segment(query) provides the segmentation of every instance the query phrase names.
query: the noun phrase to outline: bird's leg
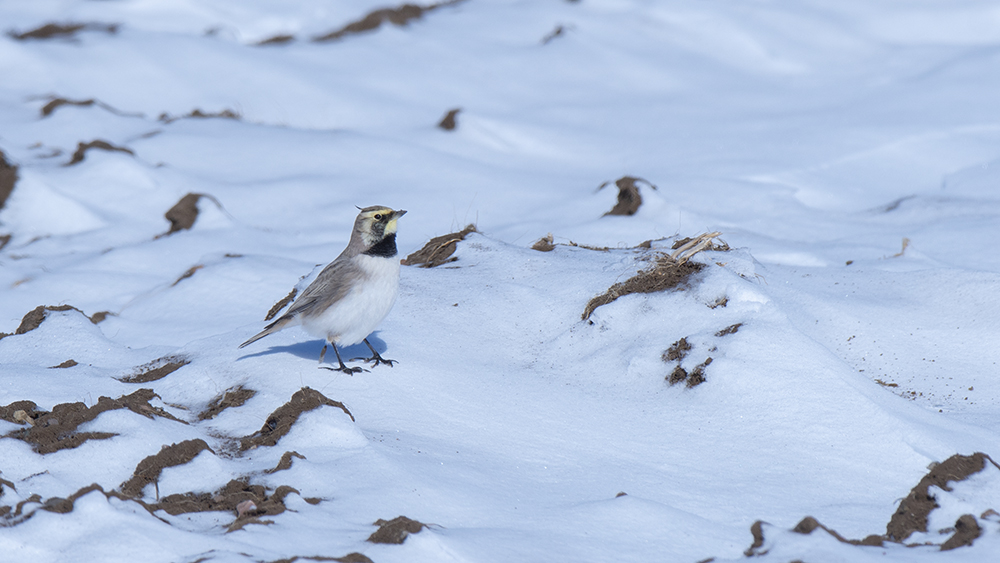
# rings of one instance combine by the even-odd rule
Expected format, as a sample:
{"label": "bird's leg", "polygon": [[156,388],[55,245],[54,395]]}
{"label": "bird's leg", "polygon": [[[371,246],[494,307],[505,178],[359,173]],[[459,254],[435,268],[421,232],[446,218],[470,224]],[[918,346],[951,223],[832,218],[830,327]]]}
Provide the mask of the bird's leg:
{"label": "bird's leg", "polygon": [[[333,348],[338,360],[339,366],[338,368],[334,368],[326,366],[319,366],[332,371],[340,371],[352,375],[359,372],[367,371],[360,367],[349,368],[343,363],[336,344],[330,341],[330,344]],[[324,345],[324,353],[326,347]]]}
{"label": "bird's leg", "polygon": [[319,357],[319,364],[322,365],[326,352],[327,348],[327,344],[325,342],[324,345],[321,351],[321,353]]}
{"label": "bird's leg", "polygon": [[385,363],[391,367],[393,367],[393,363],[397,360],[386,359],[382,358],[372,346],[365,337],[364,342],[369,348],[373,354],[372,357],[365,360],[367,362],[374,362],[373,367],[381,363]]}

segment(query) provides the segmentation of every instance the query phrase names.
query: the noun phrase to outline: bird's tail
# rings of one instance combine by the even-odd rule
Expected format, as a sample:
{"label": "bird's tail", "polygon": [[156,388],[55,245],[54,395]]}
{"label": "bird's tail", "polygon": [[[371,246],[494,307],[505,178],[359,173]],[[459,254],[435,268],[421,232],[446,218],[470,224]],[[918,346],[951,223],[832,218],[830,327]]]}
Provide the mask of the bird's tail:
{"label": "bird's tail", "polygon": [[240,345],[239,348],[243,348],[250,344],[267,336],[275,332],[277,332],[291,325],[295,324],[295,317],[283,316],[274,322],[266,326],[264,330],[249,339]]}

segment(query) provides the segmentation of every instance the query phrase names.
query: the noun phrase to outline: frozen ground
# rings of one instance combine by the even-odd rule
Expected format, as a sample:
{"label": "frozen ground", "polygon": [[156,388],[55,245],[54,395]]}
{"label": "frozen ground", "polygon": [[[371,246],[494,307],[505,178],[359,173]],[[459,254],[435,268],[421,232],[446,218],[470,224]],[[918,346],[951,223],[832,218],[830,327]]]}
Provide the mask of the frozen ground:
{"label": "frozen ground", "polygon": [[[468,1],[383,12],[377,2],[201,2],[40,0],[0,4],[0,199],[0,551],[19,561],[270,562],[293,559],[391,562],[612,561],[986,561],[1000,558],[1000,468],[977,452],[1000,457],[999,305],[1000,256],[992,246],[1000,230],[1000,11],[989,0]],[[409,210],[399,225],[402,256],[473,222],[479,230],[456,244],[455,260],[434,268],[405,266],[397,306],[371,339],[382,354],[400,362],[351,377],[316,368],[321,342],[294,328],[238,351],[237,345],[262,328],[266,312],[317,266],[333,259],[346,243],[357,207],[376,204]],[[649,266],[678,239],[712,231],[728,244],[691,258],[704,267],[673,291],[627,295],[581,318],[588,301]],[[609,216],[622,177],[635,176],[643,203],[632,216]],[[401,515],[414,520],[402,545],[368,541],[377,524]],[[189,193],[201,194],[193,227],[174,231],[164,214]],[[459,109],[452,131],[436,126],[451,109]],[[531,247],[550,232],[556,247],[546,252]]]}

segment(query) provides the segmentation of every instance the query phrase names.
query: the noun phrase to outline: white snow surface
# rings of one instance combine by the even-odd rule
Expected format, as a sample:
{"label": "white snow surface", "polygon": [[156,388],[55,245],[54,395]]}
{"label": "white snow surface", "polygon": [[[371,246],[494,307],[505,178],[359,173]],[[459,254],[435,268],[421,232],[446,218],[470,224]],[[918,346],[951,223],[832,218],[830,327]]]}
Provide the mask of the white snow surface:
{"label": "white snow surface", "polygon": [[[0,127],[0,149],[17,169],[17,184],[0,213],[0,233],[12,236],[0,253],[0,332],[12,333],[36,306],[72,305],[79,310],[51,311],[36,330],[0,339],[0,407],[27,399],[42,408],[153,389],[152,403],[184,422],[119,409],[105,412],[78,430],[117,435],[44,455],[16,437],[24,426],[0,420],[0,506],[21,507],[21,517],[0,520],[0,559],[13,561],[245,562],[363,554],[375,562],[736,561],[744,559],[755,520],[766,522],[763,561],[1000,561],[1000,472],[990,465],[940,497],[919,547],[848,545],[819,530],[805,536],[790,530],[807,515],[853,540],[878,533],[933,462],[978,452],[1000,457],[1000,252],[1000,10],[992,0],[580,0],[469,0],[428,10],[421,18],[324,42],[310,41],[388,5],[381,2],[84,0],[0,3]],[[457,245],[457,260],[436,268],[403,267],[397,305],[369,340],[382,355],[399,363],[350,376],[316,367],[322,342],[293,327],[238,351],[238,345],[263,327],[267,309],[346,246],[357,208],[378,204],[406,210],[397,238],[401,257],[472,222],[479,229]],[[195,438],[211,446],[187,464],[167,468],[142,496],[215,492],[235,478],[268,488],[290,485],[285,511],[227,533],[236,512],[148,513],[139,503],[89,492],[65,514],[41,509],[94,483],[115,492],[161,447]],[[625,296],[580,319],[588,300],[644,268],[675,240],[717,230],[732,250],[697,254],[705,267],[684,290]],[[343,403],[355,418],[329,405],[304,413],[278,444],[239,452],[234,447],[304,386]],[[664,350],[683,337],[693,348],[680,365],[689,370],[711,357],[700,386],[669,385]],[[398,546],[366,542],[376,521],[403,515],[430,525]],[[186,193],[204,193],[194,227],[168,235],[164,214]],[[643,204],[633,216],[604,216],[616,202],[615,178],[639,176]],[[960,514],[975,515],[984,534],[969,547],[938,551]],[[212,399],[241,384],[257,395],[207,421],[197,417]],[[191,363],[147,384],[123,382],[141,366],[171,356]],[[71,37],[19,40],[12,36],[50,23],[92,24]],[[89,150],[82,162],[67,165],[78,145],[97,138],[135,153]],[[39,112],[54,97],[99,103]],[[452,108],[461,108],[453,132],[435,125]],[[239,119],[182,117],[195,111],[238,113]],[[286,450],[298,452],[290,468],[270,473]],[[530,247],[550,232],[558,246],[548,253]],[[345,359],[369,355],[362,343],[343,350]],[[279,34],[295,36],[285,44],[256,45]],[[98,325],[84,316],[110,311]]]}

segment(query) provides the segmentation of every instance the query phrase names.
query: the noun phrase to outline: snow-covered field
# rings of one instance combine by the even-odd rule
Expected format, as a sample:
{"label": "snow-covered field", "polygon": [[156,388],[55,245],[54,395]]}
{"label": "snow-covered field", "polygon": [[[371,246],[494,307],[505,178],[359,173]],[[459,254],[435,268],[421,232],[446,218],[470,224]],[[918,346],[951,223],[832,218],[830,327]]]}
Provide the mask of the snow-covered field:
{"label": "snow-covered field", "polygon": [[[0,4],[0,412],[0,560],[13,561],[275,562],[293,560],[403,562],[810,561],[1000,561],[1000,468],[988,456],[1000,456],[1000,252],[1000,8],[993,0],[604,0],[464,1],[408,7],[377,2],[89,0],[38,0]],[[370,341],[397,365],[350,376],[316,367],[322,341],[292,328],[238,351],[275,303],[346,245],[358,206],[406,208],[398,240],[402,258],[438,236],[477,226],[438,267],[403,266],[398,303]],[[581,318],[589,301],[671,253],[676,240],[716,231],[715,246],[690,258],[702,268],[673,290],[625,295]],[[642,202],[633,215],[604,215],[616,205],[619,181],[637,186]],[[167,212],[189,192],[187,215]],[[368,355],[364,344],[345,349],[345,357]],[[454,129],[437,125],[454,108]]]}

